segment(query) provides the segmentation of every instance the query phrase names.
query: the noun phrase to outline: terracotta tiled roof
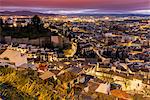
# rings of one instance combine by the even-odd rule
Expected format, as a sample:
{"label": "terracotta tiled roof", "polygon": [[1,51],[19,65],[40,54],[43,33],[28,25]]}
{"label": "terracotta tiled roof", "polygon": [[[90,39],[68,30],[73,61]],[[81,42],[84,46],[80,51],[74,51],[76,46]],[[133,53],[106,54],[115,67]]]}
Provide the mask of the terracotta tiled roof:
{"label": "terracotta tiled roof", "polygon": [[55,74],[49,71],[44,72],[42,75],[38,76],[42,79],[45,80],[53,76],[55,76]]}
{"label": "terracotta tiled roof", "polygon": [[127,93],[121,90],[112,90],[111,93],[112,95],[118,98],[128,100],[132,100],[131,94],[130,96],[128,93]]}

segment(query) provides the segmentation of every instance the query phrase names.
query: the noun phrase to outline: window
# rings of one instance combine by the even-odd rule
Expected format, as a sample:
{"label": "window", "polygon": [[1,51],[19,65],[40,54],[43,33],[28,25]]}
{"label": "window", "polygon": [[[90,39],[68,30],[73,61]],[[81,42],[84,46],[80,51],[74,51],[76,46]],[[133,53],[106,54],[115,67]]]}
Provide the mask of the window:
{"label": "window", "polygon": [[74,81],[74,83],[77,83],[78,82],[76,78]]}

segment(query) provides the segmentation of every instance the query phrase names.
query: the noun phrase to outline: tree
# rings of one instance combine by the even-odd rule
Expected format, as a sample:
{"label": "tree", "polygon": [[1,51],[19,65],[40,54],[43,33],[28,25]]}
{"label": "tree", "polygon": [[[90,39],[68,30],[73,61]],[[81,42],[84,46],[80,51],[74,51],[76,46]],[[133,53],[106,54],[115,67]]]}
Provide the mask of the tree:
{"label": "tree", "polygon": [[39,16],[35,15],[31,20],[32,24],[36,27],[40,26],[41,24],[41,20]]}
{"label": "tree", "polygon": [[71,48],[70,48],[66,50],[64,50],[64,54],[67,58],[72,57],[73,57],[77,50],[77,43],[72,42],[74,43],[71,44]]}
{"label": "tree", "polygon": [[[41,24],[41,20],[39,16],[35,15],[31,20],[32,24],[35,28],[33,29],[34,33],[38,33],[39,43],[40,43],[40,33],[39,35],[40,31],[39,33],[41,26],[40,28]],[[38,45],[42,46],[40,44]]]}
{"label": "tree", "polygon": [[3,23],[3,19],[1,18],[0,18],[0,27],[3,27],[1,26],[5,23]]}
{"label": "tree", "polygon": [[5,57],[4,56],[4,60],[9,60],[9,58]]}
{"label": "tree", "polygon": [[4,19],[0,18],[0,42],[1,40],[2,32],[3,20]]}

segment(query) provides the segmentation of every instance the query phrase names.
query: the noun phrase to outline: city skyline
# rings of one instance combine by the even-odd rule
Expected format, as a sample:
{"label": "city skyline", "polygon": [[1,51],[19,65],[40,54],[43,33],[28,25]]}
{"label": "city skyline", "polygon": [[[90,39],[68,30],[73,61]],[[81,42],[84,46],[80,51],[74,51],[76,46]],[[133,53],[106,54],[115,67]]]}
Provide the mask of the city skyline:
{"label": "city skyline", "polygon": [[65,14],[71,14],[69,13],[78,14],[82,13],[95,14],[112,13],[126,14],[127,13],[144,14],[149,14],[150,12],[150,4],[149,0],[128,0],[124,1],[120,0],[81,0],[70,0],[72,1],[66,0],[20,0],[0,0],[0,4],[1,6],[0,11],[14,11],[23,10],[36,11],[44,13],[48,13]]}

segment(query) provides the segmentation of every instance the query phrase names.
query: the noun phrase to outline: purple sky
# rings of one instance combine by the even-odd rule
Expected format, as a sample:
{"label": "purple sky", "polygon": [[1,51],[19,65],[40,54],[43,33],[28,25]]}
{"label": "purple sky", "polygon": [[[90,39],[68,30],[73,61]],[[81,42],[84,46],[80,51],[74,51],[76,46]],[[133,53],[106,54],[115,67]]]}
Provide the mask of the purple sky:
{"label": "purple sky", "polygon": [[75,10],[77,13],[88,12],[95,13],[99,12],[103,13],[104,12],[119,12],[124,13],[128,12],[145,13],[150,13],[150,0],[0,0],[0,10],[37,10],[42,11],[48,13],[50,13],[54,11],[57,13],[65,13],[74,12],[75,14]]}

